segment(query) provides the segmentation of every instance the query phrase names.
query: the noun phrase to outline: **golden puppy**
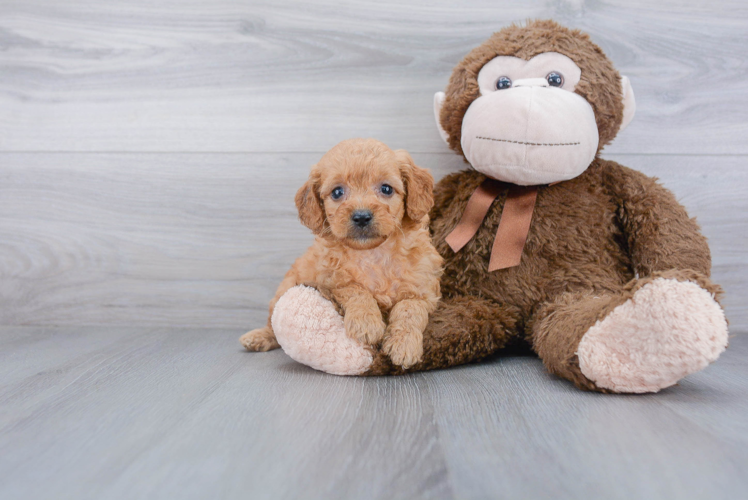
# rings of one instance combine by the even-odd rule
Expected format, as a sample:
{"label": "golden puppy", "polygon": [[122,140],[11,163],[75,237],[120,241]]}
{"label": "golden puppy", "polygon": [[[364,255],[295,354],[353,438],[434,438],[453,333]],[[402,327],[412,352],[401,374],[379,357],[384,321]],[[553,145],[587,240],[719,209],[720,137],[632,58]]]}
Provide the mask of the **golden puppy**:
{"label": "golden puppy", "polygon": [[[423,357],[422,334],[440,296],[439,286],[442,259],[430,242],[428,213],[433,204],[433,179],[428,170],[416,166],[405,150],[393,151],[381,142],[371,139],[352,139],[340,143],[323,156],[319,163],[313,166],[308,180],[298,191],[295,199],[301,221],[316,234],[315,242],[293,265],[283,280],[270,304],[270,318],[277,300],[291,287],[306,283],[316,283],[322,289],[326,289],[343,310],[346,331],[349,336],[372,346],[382,342],[382,348],[394,363],[407,368],[417,363]],[[239,339],[248,351],[264,351],[279,348],[269,318],[266,326],[246,333]]]}

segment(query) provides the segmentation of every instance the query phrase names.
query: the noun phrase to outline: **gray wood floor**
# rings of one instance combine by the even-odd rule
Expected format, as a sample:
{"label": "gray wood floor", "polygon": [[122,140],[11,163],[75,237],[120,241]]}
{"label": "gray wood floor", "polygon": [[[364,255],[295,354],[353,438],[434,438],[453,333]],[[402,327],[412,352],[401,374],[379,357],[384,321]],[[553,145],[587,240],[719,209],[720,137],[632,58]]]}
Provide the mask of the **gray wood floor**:
{"label": "gray wood floor", "polygon": [[[748,103],[748,4],[743,0],[499,0],[384,2],[205,0],[0,0],[0,498],[741,498],[748,489],[748,370]],[[438,178],[464,165],[438,138],[431,111],[432,93],[444,89],[453,65],[471,48],[505,24],[545,16],[589,32],[633,84],[638,106],[634,122],[604,151],[604,156],[660,178],[698,219],[712,246],[714,279],[725,287],[732,347],[716,364],[658,395],[638,397],[585,394],[545,374],[536,358],[506,358],[441,372],[385,379],[345,379],[313,372],[277,352],[260,355],[241,353],[236,338],[245,330],[264,322],[267,304],[284,271],[312,239],[296,218],[292,198],[311,166],[331,145],[353,136],[375,137],[409,152]]]}
{"label": "gray wood floor", "polygon": [[748,336],[738,336],[718,363],[657,395],[613,396],[579,392],[568,383],[547,375],[538,359],[529,357],[504,358],[443,371],[388,378],[343,378],[320,373],[296,363],[280,351],[252,354],[240,351],[234,330],[82,327],[78,328],[4,327],[0,345],[0,499],[264,498],[375,499],[456,498],[637,498],[744,498],[748,487],[748,367]]}

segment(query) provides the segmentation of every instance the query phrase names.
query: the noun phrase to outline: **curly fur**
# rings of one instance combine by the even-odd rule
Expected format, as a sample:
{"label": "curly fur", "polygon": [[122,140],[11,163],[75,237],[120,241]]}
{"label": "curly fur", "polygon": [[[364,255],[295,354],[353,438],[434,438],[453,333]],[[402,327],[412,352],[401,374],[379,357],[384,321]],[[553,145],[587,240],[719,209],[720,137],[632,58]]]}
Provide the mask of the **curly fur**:
{"label": "curly fur", "polygon": [[[428,171],[415,165],[409,154],[403,150],[393,151],[379,141],[356,139],[342,142],[329,152],[312,168],[309,179],[297,192],[296,201],[301,221],[317,235],[314,244],[293,265],[280,285],[272,302],[267,326],[247,333],[240,339],[248,350],[266,350],[278,347],[270,321],[275,303],[290,287],[311,282],[318,288],[326,290],[340,305],[345,317],[346,331],[355,339],[373,345],[383,342],[382,348],[398,366],[411,366],[422,358],[421,337],[430,313],[434,310],[440,296],[439,282],[442,259],[431,244],[428,228],[428,213],[433,204],[433,179]],[[373,215],[370,225],[362,230],[352,223],[353,213],[368,209]],[[389,184],[395,192],[387,197],[380,189],[383,184]],[[344,194],[338,201],[330,195],[335,188],[343,189]]]}

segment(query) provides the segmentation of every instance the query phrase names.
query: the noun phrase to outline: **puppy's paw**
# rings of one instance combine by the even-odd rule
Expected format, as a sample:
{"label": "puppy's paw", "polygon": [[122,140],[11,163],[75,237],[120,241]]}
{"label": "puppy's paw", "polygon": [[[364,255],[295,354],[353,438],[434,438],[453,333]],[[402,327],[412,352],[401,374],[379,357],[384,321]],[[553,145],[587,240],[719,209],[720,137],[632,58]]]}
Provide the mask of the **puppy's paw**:
{"label": "puppy's paw", "polygon": [[377,309],[361,309],[357,308],[347,310],[344,317],[344,324],[348,336],[360,342],[370,345],[374,345],[381,341],[384,336],[386,326],[382,318],[381,312]]}
{"label": "puppy's paw", "polygon": [[407,369],[421,361],[423,356],[423,333],[415,329],[411,330],[394,325],[390,325],[387,331],[387,337],[384,342],[382,347],[382,351],[389,356],[393,364],[400,366]]}
{"label": "puppy's paw", "polygon": [[244,346],[246,350],[254,352],[263,352],[272,350],[280,347],[272,330],[270,327],[266,326],[246,333],[240,337],[240,343]]}

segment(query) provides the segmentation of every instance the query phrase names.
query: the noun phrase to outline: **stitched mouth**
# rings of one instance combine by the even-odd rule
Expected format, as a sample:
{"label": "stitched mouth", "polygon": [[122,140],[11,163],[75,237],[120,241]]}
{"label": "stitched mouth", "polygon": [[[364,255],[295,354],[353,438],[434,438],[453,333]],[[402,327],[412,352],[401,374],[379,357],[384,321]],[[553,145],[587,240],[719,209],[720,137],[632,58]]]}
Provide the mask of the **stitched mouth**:
{"label": "stitched mouth", "polygon": [[556,143],[539,143],[519,141],[493,138],[488,137],[476,136],[476,139],[484,140],[517,144],[523,145],[542,146],[569,146],[580,145],[580,142]]}

